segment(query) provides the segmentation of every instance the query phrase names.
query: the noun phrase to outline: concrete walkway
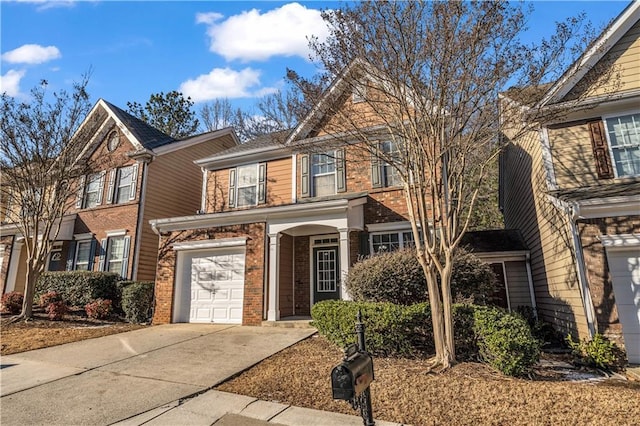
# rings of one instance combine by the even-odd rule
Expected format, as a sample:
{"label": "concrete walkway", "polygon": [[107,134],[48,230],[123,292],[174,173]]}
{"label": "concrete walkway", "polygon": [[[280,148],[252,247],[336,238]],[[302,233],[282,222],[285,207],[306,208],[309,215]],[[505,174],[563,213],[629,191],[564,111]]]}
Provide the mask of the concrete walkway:
{"label": "concrete walkway", "polygon": [[[313,334],[313,329],[265,327],[247,327],[223,325],[174,324],[147,328],[130,332],[2,357],[0,373],[0,421],[1,425],[142,425],[276,425],[362,425],[359,417],[306,409],[257,400],[253,398],[211,390],[215,386],[273,354]],[[377,422],[380,426],[389,423]]]}

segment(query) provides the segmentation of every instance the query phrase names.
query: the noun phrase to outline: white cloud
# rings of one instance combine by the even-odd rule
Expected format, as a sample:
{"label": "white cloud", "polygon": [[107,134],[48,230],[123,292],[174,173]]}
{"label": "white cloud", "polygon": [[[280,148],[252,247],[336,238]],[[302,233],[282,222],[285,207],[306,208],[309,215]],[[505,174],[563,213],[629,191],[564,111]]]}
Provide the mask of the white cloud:
{"label": "white cloud", "polygon": [[265,61],[274,56],[299,56],[308,60],[309,49],[307,37],[316,36],[322,41],[328,36],[328,29],[321,16],[321,11],[314,9],[309,9],[297,3],[290,3],[276,9],[262,13],[257,8],[229,17],[223,21],[220,14],[197,14],[197,21],[209,25],[207,32],[210,37],[210,51],[222,55],[226,60],[259,61]]}
{"label": "white cloud", "polygon": [[5,74],[0,77],[0,93],[6,93],[8,96],[15,97],[21,96],[20,89],[19,85],[21,80],[25,74],[25,70],[17,70],[11,69]]}
{"label": "white cloud", "polygon": [[214,12],[210,12],[208,13],[197,13],[196,16],[196,23],[202,23],[210,25],[214,23],[216,21],[224,17],[222,14]]}
{"label": "white cloud", "polygon": [[66,7],[72,7],[76,4],[76,0],[15,0],[20,3],[24,3],[37,4],[38,6],[36,10],[38,11],[42,11],[53,8]]}
{"label": "white cloud", "polygon": [[61,54],[58,48],[54,46],[43,46],[35,44],[26,44],[3,54],[2,55],[2,60],[10,63],[39,64],[55,59],[60,58]]}
{"label": "white cloud", "polygon": [[227,99],[252,97],[257,96],[256,93],[262,93],[269,88],[261,88],[254,92],[251,89],[260,85],[260,81],[261,71],[248,67],[238,71],[228,68],[214,68],[211,72],[186,81],[181,84],[179,90],[186,96],[190,96],[194,102],[201,102],[219,98],[229,98]]}

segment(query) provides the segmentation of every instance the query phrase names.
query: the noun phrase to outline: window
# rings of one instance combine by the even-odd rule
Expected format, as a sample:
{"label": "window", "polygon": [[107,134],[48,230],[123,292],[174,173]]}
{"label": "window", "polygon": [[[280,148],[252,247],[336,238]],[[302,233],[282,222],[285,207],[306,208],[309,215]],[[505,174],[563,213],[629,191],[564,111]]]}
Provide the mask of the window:
{"label": "window", "polygon": [[606,132],[617,177],[635,176],[640,175],[640,113],[615,117],[605,118]]}
{"label": "window", "polygon": [[229,181],[230,181],[229,196],[229,203],[231,207],[237,207],[254,206],[258,204],[266,202],[266,163],[260,163],[237,167],[230,170]]}
{"label": "window", "polygon": [[332,195],[336,193],[335,171],[336,169],[335,156],[335,152],[326,152],[328,153],[317,154],[313,154],[312,159],[313,196],[318,197]]}
{"label": "window", "polygon": [[[388,162],[383,161],[381,164],[381,171],[382,185],[385,187],[398,186],[403,184],[398,169]],[[385,141],[380,144],[380,149],[388,159],[396,162],[400,161],[398,147],[393,141]]]}
{"label": "window", "polygon": [[371,252],[373,253],[394,251],[402,248],[415,247],[415,241],[413,237],[413,233],[410,231],[395,231],[391,232],[371,233]]}
{"label": "window", "polygon": [[92,249],[92,240],[86,240],[84,241],[78,241],[76,245],[75,259],[74,261],[73,270],[90,271],[92,268],[89,266],[93,263],[91,261]]}
{"label": "window", "polygon": [[398,186],[402,186],[402,179],[399,171],[397,168],[398,162],[401,161],[400,154],[397,143],[391,140],[378,143],[371,157],[372,177],[372,187],[377,188]]}
{"label": "window", "polygon": [[97,173],[88,176],[86,180],[86,185],[83,186],[84,192],[82,199],[82,208],[92,208],[97,206],[101,204],[102,200],[102,193],[104,184],[104,180],[105,172]]}
{"label": "window", "polygon": [[135,198],[135,189],[134,166],[130,166],[128,167],[124,167],[117,170],[117,185],[115,189],[114,203],[118,204],[127,202]]}
{"label": "window", "polygon": [[121,277],[126,278],[127,276],[128,260],[130,240],[130,236],[119,235],[115,236],[111,236],[101,241],[100,271],[104,271],[118,273]]}

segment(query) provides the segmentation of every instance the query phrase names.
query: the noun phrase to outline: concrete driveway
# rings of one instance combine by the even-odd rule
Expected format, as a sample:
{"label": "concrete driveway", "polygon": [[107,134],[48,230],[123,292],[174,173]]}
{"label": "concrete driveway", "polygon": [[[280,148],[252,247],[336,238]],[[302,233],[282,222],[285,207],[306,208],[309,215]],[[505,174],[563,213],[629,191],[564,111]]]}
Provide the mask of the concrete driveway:
{"label": "concrete driveway", "polygon": [[271,355],[313,334],[316,330],[272,327],[247,327],[223,325],[173,324],[153,327],[130,332],[2,357],[0,373],[0,422],[3,426],[32,424],[65,425],[111,424],[205,391]]}

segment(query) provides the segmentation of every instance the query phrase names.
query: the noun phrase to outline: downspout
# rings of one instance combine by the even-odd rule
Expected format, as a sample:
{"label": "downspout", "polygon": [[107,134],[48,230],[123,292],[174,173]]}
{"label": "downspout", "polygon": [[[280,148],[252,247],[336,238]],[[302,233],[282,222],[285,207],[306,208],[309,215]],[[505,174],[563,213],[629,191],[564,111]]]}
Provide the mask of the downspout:
{"label": "downspout", "polygon": [[526,268],[529,287],[530,293],[530,297],[534,316],[537,321],[538,317],[537,306],[535,296],[535,290],[533,284],[530,253],[527,253],[526,256],[526,263],[525,261]]}
{"label": "downspout", "polygon": [[296,204],[297,200],[297,154],[293,153],[295,154],[292,154],[292,203]]}
{"label": "downspout", "polygon": [[143,167],[142,179],[138,211],[138,216],[136,226],[136,231],[134,255],[133,259],[132,276],[133,281],[137,281],[138,265],[138,261],[141,247],[142,231],[144,211],[148,169],[150,161],[142,161]]}
{"label": "downspout", "polygon": [[579,206],[567,206],[565,209],[568,215],[573,242],[577,265],[579,286],[588,327],[589,337],[591,338],[596,334],[595,323],[595,313],[586,275],[586,269],[583,255],[581,242],[577,228],[577,224],[576,222],[579,217]]}
{"label": "downspout", "polygon": [[263,259],[264,264],[263,273],[263,320],[268,320],[268,289],[269,267],[269,239],[267,230],[268,226],[265,222],[265,227],[263,235],[263,247],[265,247]]}

